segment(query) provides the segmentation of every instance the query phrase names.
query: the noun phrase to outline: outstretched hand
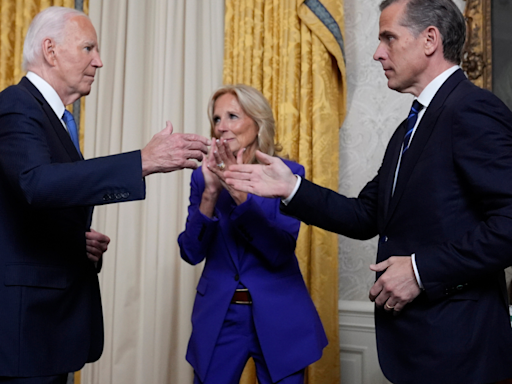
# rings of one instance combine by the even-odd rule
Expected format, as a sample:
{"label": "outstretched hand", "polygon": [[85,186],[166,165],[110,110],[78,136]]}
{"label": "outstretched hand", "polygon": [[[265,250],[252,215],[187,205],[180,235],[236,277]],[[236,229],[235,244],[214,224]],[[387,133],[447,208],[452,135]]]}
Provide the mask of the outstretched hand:
{"label": "outstretched hand", "polygon": [[196,169],[199,165],[195,160],[201,161],[203,158],[203,154],[207,154],[208,148],[210,144],[210,140],[199,135],[191,134],[173,133],[173,125],[167,120],[166,128],[154,135],[147,145],[141,150],[142,166],[142,176],[144,177],[153,173],[165,173],[186,168]]}
{"label": "outstretched hand", "polygon": [[229,166],[228,170],[224,172],[225,182],[233,188],[237,190],[265,197],[286,199],[291,194],[297,181],[296,177],[281,159],[267,155],[259,151],[256,151],[256,157],[260,164],[238,164]]}
{"label": "outstretched hand", "polygon": [[415,276],[412,264],[412,257],[408,256],[393,256],[386,260],[377,264],[370,265],[371,270],[377,272],[385,271],[378,279],[370,290],[369,296],[370,300],[375,302],[378,307],[383,307],[385,310],[399,312],[409,303],[413,301],[421,292]]}

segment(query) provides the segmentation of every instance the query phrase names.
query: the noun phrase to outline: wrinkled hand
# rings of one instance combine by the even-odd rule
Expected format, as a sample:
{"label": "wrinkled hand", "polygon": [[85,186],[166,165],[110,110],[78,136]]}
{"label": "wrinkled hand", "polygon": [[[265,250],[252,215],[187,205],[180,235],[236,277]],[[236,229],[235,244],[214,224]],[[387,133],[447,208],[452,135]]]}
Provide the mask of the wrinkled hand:
{"label": "wrinkled hand", "polygon": [[91,228],[90,232],[86,232],[86,248],[87,256],[90,260],[94,262],[98,262],[101,258],[103,254],[107,251],[108,245],[110,242],[110,238],[103,234],[98,232]]}
{"label": "wrinkled hand", "polygon": [[370,300],[375,302],[377,306],[382,307],[386,310],[399,312],[409,303],[413,301],[421,292],[415,276],[412,264],[412,258],[409,256],[394,256],[380,263],[370,265],[371,270],[377,272],[385,271],[378,279],[370,290],[369,296]]}
{"label": "wrinkled hand", "polygon": [[259,151],[256,151],[256,157],[262,164],[239,164],[230,166],[224,173],[226,183],[237,190],[265,197],[285,199],[290,196],[295,186],[297,181],[296,177],[281,159],[267,155]]}
{"label": "wrinkled hand", "polygon": [[186,168],[196,169],[199,165],[193,159],[200,161],[203,159],[203,154],[207,154],[207,146],[210,145],[210,140],[199,135],[193,134],[189,134],[173,133],[173,125],[167,120],[165,129],[154,135],[147,145],[141,150],[142,164],[142,176],[144,177],[153,173],[165,173]]}

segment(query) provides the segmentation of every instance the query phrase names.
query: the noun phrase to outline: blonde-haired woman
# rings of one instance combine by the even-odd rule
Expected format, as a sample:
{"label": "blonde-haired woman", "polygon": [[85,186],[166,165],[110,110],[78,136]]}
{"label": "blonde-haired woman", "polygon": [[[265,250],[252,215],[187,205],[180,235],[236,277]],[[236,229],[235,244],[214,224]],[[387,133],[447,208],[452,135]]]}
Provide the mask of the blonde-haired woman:
{"label": "blonde-haired woman", "polygon": [[[209,155],[203,159],[203,166],[192,173],[189,211],[185,230],[178,238],[182,259],[193,265],[206,260],[202,275],[198,284],[192,317],[193,329],[186,357],[195,370],[194,384],[238,383],[243,369],[248,359],[254,357],[259,384],[304,384],[304,368],[319,359],[327,341],[321,322],[304,283],[294,251],[299,230],[300,222],[294,218],[280,214],[280,200],[260,197],[231,189],[223,180],[223,169],[241,159],[246,163],[256,163],[255,150],[274,156],[279,149],[274,142],[275,131],[273,115],[268,102],[260,92],[246,85],[229,85],[220,88],[213,94],[208,109],[214,139]],[[304,167],[289,160],[284,160],[293,173],[304,177]]]}

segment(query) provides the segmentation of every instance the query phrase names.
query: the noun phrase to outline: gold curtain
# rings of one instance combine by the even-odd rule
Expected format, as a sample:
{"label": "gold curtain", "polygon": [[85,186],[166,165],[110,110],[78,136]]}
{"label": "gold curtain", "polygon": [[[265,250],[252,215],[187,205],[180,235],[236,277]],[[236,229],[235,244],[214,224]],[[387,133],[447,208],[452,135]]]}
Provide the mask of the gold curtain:
{"label": "gold curtain", "polygon": [[[62,6],[71,8],[75,8],[75,0],[0,0],[0,91],[11,85],[18,83],[25,74],[22,68],[22,62],[23,44],[25,36],[31,21],[37,13],[50,6]],[[81,104],[81,116],[79,126],[84,128],[84,119],[85,115],[84,110],[85,103],[82,97]],[[88,0],[84,0],[83,4],[84,12],[88,14]],[[80,129],[80,141],[82,147],[83,145],[83,129]]]}
{"label": "gold curtain", "polygon": [[24,74],[21,67],[22,61],[23,44],[26,33],[31,22],[34,16],[42,10],[50,6],[62,6],[74,8],[75,4],[75,0],[0,0],[0,90],[17,83]]}
{"label": "gold curtain", "polygon": [[[344,13],[342,0],[226,0],[225,33],[224,84],[246,83],[260,90],[270,102],[276,119],[276,139],[283,147],[282,153],[305,166],[307,179],[334,190],[338,189],[338,156],[339,130],[345,116],[346,98],[345,66],[343,52]],[[303,274],[314,302],[319,312],[330,343],[320,360],[307,369],[306,382],[310,384],[339,383],[340,375],[338,324],[338,256],[337,235],[315,228],[302,224],[296,252]],[[240,383],[251,384],[256,382],[254,366],[250,361]]]}

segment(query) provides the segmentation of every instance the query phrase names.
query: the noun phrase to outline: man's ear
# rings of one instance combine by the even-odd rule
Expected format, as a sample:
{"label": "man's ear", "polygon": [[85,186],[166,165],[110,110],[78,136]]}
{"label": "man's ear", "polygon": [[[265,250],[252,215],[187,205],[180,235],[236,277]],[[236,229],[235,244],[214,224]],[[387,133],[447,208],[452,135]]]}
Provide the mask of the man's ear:
{"label": "man's ear", "polygon": [[441,35],[438,29],[433,26],[428,26],[423,33],[425,38],[424,43],[425,49],[425,53],[427,56],[431,56],[440,49],[442,53],[442,40]]}
{"label": "man's ear", "polygon": [[55,42],[53,39],[49,38],[45,38],[42,43],[42,54],[44,58],[44,59],[50,66],[54,66],[56,62],[55,49]]}

